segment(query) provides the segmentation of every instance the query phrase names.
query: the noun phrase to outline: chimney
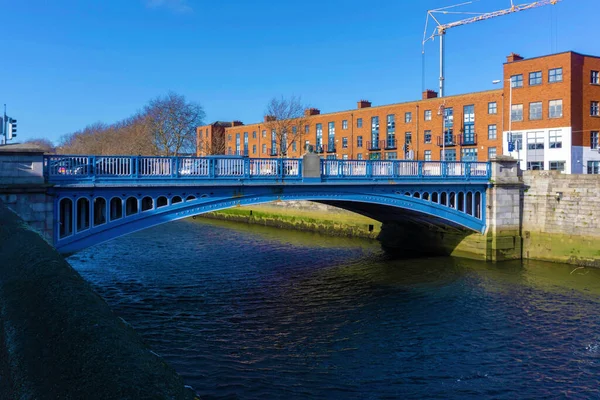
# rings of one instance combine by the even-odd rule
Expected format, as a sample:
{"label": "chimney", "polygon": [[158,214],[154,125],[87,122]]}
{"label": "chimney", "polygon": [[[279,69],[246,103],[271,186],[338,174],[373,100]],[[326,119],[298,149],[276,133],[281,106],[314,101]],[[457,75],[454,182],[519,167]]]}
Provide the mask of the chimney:
{"label": "chimney", "polygon": [[523,60],[524,58],[518,54],[516,54],[514,52],[507,56],[507,63],[511,63],[517,61]]}
{"label": "chimney", "polygon": [[357,103],[357,107],[358,109],[371,107],[371,102],[366,100],[359,100]]}
{"label": "chimney", "polygon": [[438,97],[438,93],[437,92],[433,90],[428,89],[423,92],[422,93],[422,98],[423,100],[427,99],[436,98]]}
{"label": "chimney", "polygon": [[267,122],[271,122],[276,120],[276,117],[271,115],[266,115],[264,116],[264,120],[265,124]]}
{"label": "chimney", "polygon": [[305,116],[319,115],[320,114],[320,110],[315,108],[309,108],[304,111]]}
{"label": "chimney", "polygon": [[243,124],[242,122],[238,120],[234,120],[232,123],[232,127],[244,125]]}

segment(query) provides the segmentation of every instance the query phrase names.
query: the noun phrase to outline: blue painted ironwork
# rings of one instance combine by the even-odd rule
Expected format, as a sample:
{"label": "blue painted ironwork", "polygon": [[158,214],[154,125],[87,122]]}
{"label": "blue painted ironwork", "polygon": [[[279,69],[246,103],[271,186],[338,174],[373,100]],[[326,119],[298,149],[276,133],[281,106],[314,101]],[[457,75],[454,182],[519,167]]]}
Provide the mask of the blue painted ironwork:
{"label": "blue painted ironwork", "polygon": [[[70,182],[128,180],[222,180],[233,179],[253,181],[285,179],[302,181],[302,159],[271,159],[228,156],[194,157],[153,157],[131,156],[45,156],[45,176],[49,182]],[[321,160],[322,181],[341,180],[353,181],[362,180],[440,180],[475,181],[486,182],[490,179],[490,164],[485,162],[434,162],[402,160],[327,160]]]}
{"label": "blue painted ironwork", "polygon": [[247,205],[279,200],[303,200],[341,203],[340,207],[352,210],[358,206],[368,208],[371,215],[383,221],[390,217],[385,208],[390,207],[418,214],[430,224],[439,223],[483,232],[485,228],[485,202],[490,173],[490,164],[477,162],[434,162],[391,160],[321,160],[321,178],[302,178],[302,159],[252,159],[234,156],[186,157],[73,156],[45,156],[45,174],[55,196],[55,245],[60,251],[71,252],[116,237],[165,222],[239,205]]}

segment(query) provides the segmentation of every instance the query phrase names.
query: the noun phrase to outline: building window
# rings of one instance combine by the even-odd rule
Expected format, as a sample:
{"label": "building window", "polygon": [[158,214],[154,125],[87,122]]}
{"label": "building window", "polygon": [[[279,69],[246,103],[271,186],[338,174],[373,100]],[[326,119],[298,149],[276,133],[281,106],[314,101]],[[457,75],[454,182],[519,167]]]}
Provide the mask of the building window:
{"label": "building window", "polygon": [[386,152],[385,155],[385,159],[390,160],[396,160],[397,158],[397,152]]}
{"label": "building window", "polygon": [[348,128],[348,122],[347,120],[343,120],[342,123],[342,128],[343,130],[347,130]]}
{"label": "building window", "polygon": [[599,102],[597,101],[591,101],[590,110],[590,115],[593,116],[598,116],[600,115]]}
{"label": "building window", "polygon": [[253,145],[252,149],[252,153],[255,154],[256,154],[257,149],[256,146],[257,145]]}
{"label": "building window", "polygon": [[591,83],[594,84],[600,84],[600,72],[598,71],[591,71]]}
{"label": "building window", "polygon": [[593,149],[598,149],[599,141],[599,132],[597,131],[591,131],[590,136],[590,148]]}
{"label": "building window", "polygon": [[542,102],[535,102],[528,104],[530,105],[529,114],[529,119],[532,120],[538,120],[542,119]]}
{"label": "building window", "polygon": [[347,137],[343,137],[342,140],[342,148],[348,148],[348,141]]}
{"label": "building window", "polygon": [[445,161],[456,161],[456,150],[454,149],[446,149],[445,152],[445,157],[441,155],[444,152],[443,148],[440,152],[441,157],[439,158]]}
{"label": "building window", "polygon": [[522,150],[522,133],[513,133],[512,136],[512,142],[514,143],[516,151],[517,150]]}
{"label": "building window", "polygon": [[535,150],[544,149],[544,137],[543,132],[529,132],[528,135],[527,142],[527,146],[528,150]]}
{"label": "building window", "polygon": [[267,152],[267,146],[268,145],[264,144],[262,146],[262,154],[266,154]]}
{"label": "building window", "polygon": [[477,161],[477,148],[463,148],[461,153],[461,161],[469,162],[476,161]]}
{"label": "building window", "polygon": [[497,154],[497,148],[495,147],[488,147],[488,160],[495,158]]}
{"label": "building window", "polygon": [[321,148],[322,150],[323,140],[323,136],[322,125],[321,123],[317,123],[316,126],[316,149],[318,153]]}
{"label": "building window", "polygon": [[587,173],[590,174],[600,174],[600,161],[588,161],[587,166]]}
{"label": "building window", "polygon": [[252,134],[252,138],[255,139],[256,139],[257,136],[256,131],[253,131]]}
{"label": "building window", "polygon": [[394,142],[395,142],[395,116],[396,115],[392,114],[391,115],[387,115],[387,133],[386,131],[387,136],[386,138],[388,142],[388,146]]}
{"label": "building window", "polygon": [[431,150],[425,150],[424,153],[424,161],[431,161]]}
{"label": "building window", "polygon": [[557,148],[562,148],[562,134],[561,130],[550,130],[549,133],[549,140],[550,138],[549,144],[549,148],[554,149],[552,148],[559,149]]}
{"label": "building window", "polygon": [[559,118],[563,116],[562,109],[562,100],[550,100],[549,103],[549,118]]}
{"label": "building window", "polygon": [[511,87],[514,88],[518,88],[523,87],[523,75],[521,74],[517,74],[519,75],[515,75],[511,76]]}
{"label": "building window", "polygon": [[430,110],[425,110],[424,113],[424,120],[426,121],[430,121],[432,118],[432,111]]}
{"label": "building window", "polygon": [[410,112],[405,112],[405,123],[410,123],[412,120],[412,113]]}
{"label": "building window", "polygon": [[344,154],[342,157],[343,160],[348,160],[348,154]]}
{"label": "building window", "polygon": [[565,161],[550,161],[549,165],[550,169],[549,167],[550,170],[563,171],[565,170]]}
{"label": "building window", "polygon": [[561,82],[563,81],[562,68],[554,68],[556,69],[551,69],[549,70],[548,81],[550,83]]}
{"label": "building window", "polygon": [[462,143],[466,145],[471,145],[475,144],[475,133],[474,126],[475,118],[474,109],[474,105],[468,105],[463,107],[463,138]]}
{"label": "building window", "polygon": [[296,143],[298,142],[294,141],[292,143],[292,151],[295,152],[297,151],[297,147]]}
{"label": "building window", "polygon": [[424,143],[428,144],[431,143],[432,136],[431,131],[432,130],[425,130],[424,133]]}
{"label": "building window", "polygon": [[362,148],[363,146],[363,137],[361,136],[357,136],[357,148]]}
{"label": "building window", "polygon": [[410,145],[412,142],[412,133],[410,132],[405,132],[405,144]]}
{"label": "building window", "polygon": [[362,118],[357,118],[357,128],[362,128],[363,126],[363,122]]}
{"label": "building window", "polygon": [[266,130],[262,130],[262,137],[265,138],[266,138]]}
{"label": "building window", "polygon": [[490,125],[488,125],[488,140],[493,140],[497,139],[497,126],[494,124]]}
{"label": "building window", "polygon": [[489,102],[488,105],[488,114],[497,114],[497,103],[495,102]]}
{"label": "building window", "polygon": [[542,73],[541,71],[537,71],[535,72],[530,72],[529,75],[529,85],[531,86],[538,85],[542,84]]}
{"label": "building window", "polygon": [[364,154],[361,153],[357,154],[357,160],[363,160],[363,155]]}
{"label": "building window", "polygon": [[455,142],[453,132],[453,107],[446,107],[444,110],[444,124],[445,128],[444,135],[444,140],[445,144],[452,144]]}
{"label": "building window", "polygon": [[521,104],[513,104],[511,107],[511,120],[514,121],[522,121],[523,119],[523,105]]}
{"label": "building window", "polygon": [[372,126],[371,138],[372,146],[374,145],[378,145],[379,137],[379,116],[375,116],[371,118],[371,128]]}
{"label": "building window", "polygon": [[231,141],[232,139],[232,135],[230,134],[228,134],[228,141]]}
{"label": "building window", "polygon": [[527,170],[544,170],[543,161],[534,161],[532,162],[527,162]]}
{"label": "building window", "polygon": [[305,124],[304,130],[305,134],[309,134],[310,130],[310,126],[307,124],[306,126]]}

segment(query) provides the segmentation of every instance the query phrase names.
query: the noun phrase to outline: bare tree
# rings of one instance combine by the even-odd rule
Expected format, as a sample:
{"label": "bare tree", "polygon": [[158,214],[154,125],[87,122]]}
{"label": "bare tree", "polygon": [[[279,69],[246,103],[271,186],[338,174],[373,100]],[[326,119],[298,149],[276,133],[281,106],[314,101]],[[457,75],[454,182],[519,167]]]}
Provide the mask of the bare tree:
{"label": "bare tree", "polygon": [[302,144],[302,137],[304,130],[304,126],[308,123],[308,118],[305,114],[306,106],[302,104],[300,97],[292,96],[288,99],[283,97],[279,98],[274,98],[268,103],[265,114],[265,125],[269,134],[276,147],[272,152],[276,152],[282,157],[287,155],[294,142],[298,143],[301,148]]}
{"label": "bare tree", "polygon": [[188,103],[183,95],[171,92],[164,96],[151,100],[145,108],[143,113],[148,119],[149,127],[157,153],[161,155],[170,156],[177,156],[183,153],[195,153],[196,143],[196,127],[202,125],[205,114],[201,106],[195,103]]}
{"label": "bare tree", "polygon": [[43,138],[35,138],[25,141],[25,144],[29,144],[38,147],[46,153],[56,153],[56,147],[49,139]]}

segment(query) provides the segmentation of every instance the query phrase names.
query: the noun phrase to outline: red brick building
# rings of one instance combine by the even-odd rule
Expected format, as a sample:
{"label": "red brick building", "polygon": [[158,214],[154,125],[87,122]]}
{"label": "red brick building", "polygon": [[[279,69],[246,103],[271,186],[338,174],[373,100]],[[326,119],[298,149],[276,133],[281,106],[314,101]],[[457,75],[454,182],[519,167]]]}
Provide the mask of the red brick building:
{"label": "red brick building", "polygon": [[[424,91],[421,100],[373,107],[370,101],[359,100],[355,109],[323,114],[317,109],[306,110],[306,126],[297,127],[297,134],[286,156],[299,158],[304,152],[305,144],[311,144],[324,158],[351,159],[401,159],[440,160],[445,156],[446,160],[485,161],[498,154],[509,154],[520,160],[522,169],[562,170],[566,173],[600,173],[599,135],[600,125],[600,57],[583,55],[571,51],[529,59],[511,53],[504,65],[504,74],[499,89],[438,98],[435,91]],[[215,129],[214,124],[198,127],[198,155],[207,155],[200,147],[202,132],[214,141],[221,135],[225,154],[235,154],[258,158],[279,157],[280,152],[264,122],[247,125],[237,122]]]}

